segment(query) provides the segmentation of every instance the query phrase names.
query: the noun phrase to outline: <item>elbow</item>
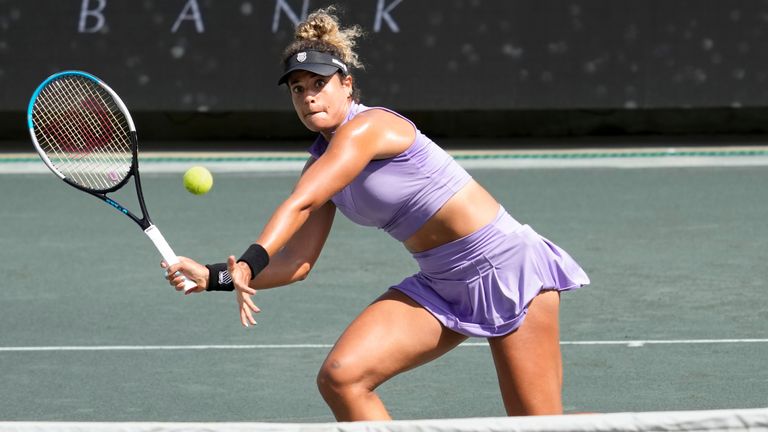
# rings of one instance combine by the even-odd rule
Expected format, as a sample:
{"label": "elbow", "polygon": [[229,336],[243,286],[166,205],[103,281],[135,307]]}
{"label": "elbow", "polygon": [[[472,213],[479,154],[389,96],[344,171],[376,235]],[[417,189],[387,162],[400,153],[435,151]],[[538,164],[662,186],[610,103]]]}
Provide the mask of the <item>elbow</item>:
{"label": "elbow", "polygon": [[311,264],[307,262],[301,262],[294,273],[293,282],[297,282],[305,280],[309,275],[312,268]]}
{"label": "elbow", "polygon": [[307,254],[305,250],[299,251],[289,245],[275,255],[267,269],[270,269],[275,279],[279,279],[281,285],[284,285],[305,280],[314,266],[316,258]]}
{"label": "elbow", "polygon": [[318,201],[313,197],[293,194],[286,200],[285,205],[294,213],[299,215],[304,214],[308,215],[322,206],[325,202]]}

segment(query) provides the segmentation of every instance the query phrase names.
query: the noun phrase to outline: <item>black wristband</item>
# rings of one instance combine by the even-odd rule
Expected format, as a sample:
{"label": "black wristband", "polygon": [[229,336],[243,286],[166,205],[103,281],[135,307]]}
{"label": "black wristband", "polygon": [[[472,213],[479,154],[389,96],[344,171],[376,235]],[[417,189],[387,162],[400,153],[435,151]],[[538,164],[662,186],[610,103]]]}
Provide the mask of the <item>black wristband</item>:
{"label": "black wristband", "polygon": [[260,244],[252,244],[243,254],[238,260],[238,262],[245,262],[249,267],[251,271],[251,279],[255,278],[269,263],[270,258],[266,250]]}
{"label": "black wristband", "polygon": [[226,263],[218,263],[206,265],[209,271],[208,283],[205,291],[233,291],[235,287],[230,274]]}

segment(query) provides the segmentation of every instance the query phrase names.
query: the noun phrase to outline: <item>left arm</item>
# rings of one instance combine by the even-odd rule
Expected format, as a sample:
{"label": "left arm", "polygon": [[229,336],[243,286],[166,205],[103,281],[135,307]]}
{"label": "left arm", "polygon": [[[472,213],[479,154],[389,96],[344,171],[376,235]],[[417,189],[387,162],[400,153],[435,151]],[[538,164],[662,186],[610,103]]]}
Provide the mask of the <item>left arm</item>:
{"label": "left arm", "polygon": [[[264,248],[271,257],[286,246],[291,238],[295,235],[315,211],[328,203],[332,196],[351,183],[371,160],[391,157],[400,153],[410,146],[415,137],[415,129],[410,123],[390,113],[380,110],[373,110],[360,114],[337,130],[325,153],[307,168],[291,194],[275,211],[255,242]],[[256,323],[252,313],[261,311],[253,302],[251,296],[257,292],[249,286],[253,277],[249,265],[243,262],[236,262],[234,256],[229,256],[228,261],[228,268],[237,292],[237,299],[240,311],[241,323],[247,327]]]}
{"label": "left arm", "polygon": [[[256,240],[267,252],[270,257],[285,246],[289,240],[307,221],[311,213],[322,206],[356,177],[371,160],[392,156],[403,152],[413,140],[415,132],[411,124],[392,114],[377,109],[360,114],[337,130],[325,153],[307,168],[291,194],[275,211]],[[249,267],[243,263],[238,264],[250,281],[251,276]]]}
{"label": "left arm", "polygon": [[310,214],[306,223],[292,236],[284,247],[271,257],[269,265],[249,283],[250,288],[257,290],[281,286],[304,280],[308,275],[318,258],[329,233],[335,214],[335,205],[329,200],[328,202]]}
{"label": "left arm", "polygon": [[[271,257],[269,265],[250,282],[249,287],[255,290],[281,286],[305,279],[318,258],[326,240],[333,222],[335,211],[335,205],[329,200],[317,210],[311,213],[307,221],[290,239],[286,245]],[[186,278],[193,280],[197,283],[197,287],[185,293],[201,292],[209,289],[208,283],[218,281],[218,274],[212,276],[206,267],[186,257],[179,257],[180,262],[169,267],[163,260],[161,265],[167,269],[168,279],[178,292],[184,290]],[[302,175],[317,160],[310,157],[302,171]]]}

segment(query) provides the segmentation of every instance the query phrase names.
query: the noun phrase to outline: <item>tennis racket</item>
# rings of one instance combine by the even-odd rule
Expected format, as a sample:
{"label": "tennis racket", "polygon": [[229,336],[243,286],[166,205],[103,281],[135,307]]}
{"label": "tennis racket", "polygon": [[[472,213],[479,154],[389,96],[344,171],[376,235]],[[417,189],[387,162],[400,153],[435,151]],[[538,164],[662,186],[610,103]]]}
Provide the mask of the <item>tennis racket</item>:
{"label": "tennis racket", "polygon": [[[28,124],[33,144],[46,166],[63,181],[75,188],[97,197],[138,224],[153,243],[167,263],[171,265],[180,262],[159,230],[151,221],[147,211],[142,191],[138,167],[138,142],[134,123],[125,105],[116,93],[101,80],[90,74],[79,71],[65,71],[54,74],[43,81],[33,94],[28,107]],[[133,176],[137,196],[142,215],[141,219],[107,195],[125,186]],[[184,291],[188,291],[197,285],[186,279]]]}

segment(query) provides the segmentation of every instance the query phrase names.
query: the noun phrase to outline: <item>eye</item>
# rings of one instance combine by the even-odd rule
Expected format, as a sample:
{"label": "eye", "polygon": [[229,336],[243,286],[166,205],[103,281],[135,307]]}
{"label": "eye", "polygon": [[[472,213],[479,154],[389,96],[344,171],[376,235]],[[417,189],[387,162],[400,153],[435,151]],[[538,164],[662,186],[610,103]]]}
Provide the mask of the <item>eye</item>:
{"label": "eye", "polygon": [[319,89],[322,89],[326,84],[327,83],[325,79],[323,78],[319,79],[318,78],[315,82],[315,87]]}
{"label": "eye", "polygon": [[298,85],[291,87],[291,92],[295,94],[299,94],[303,92],[303,87],[299,85]]}

